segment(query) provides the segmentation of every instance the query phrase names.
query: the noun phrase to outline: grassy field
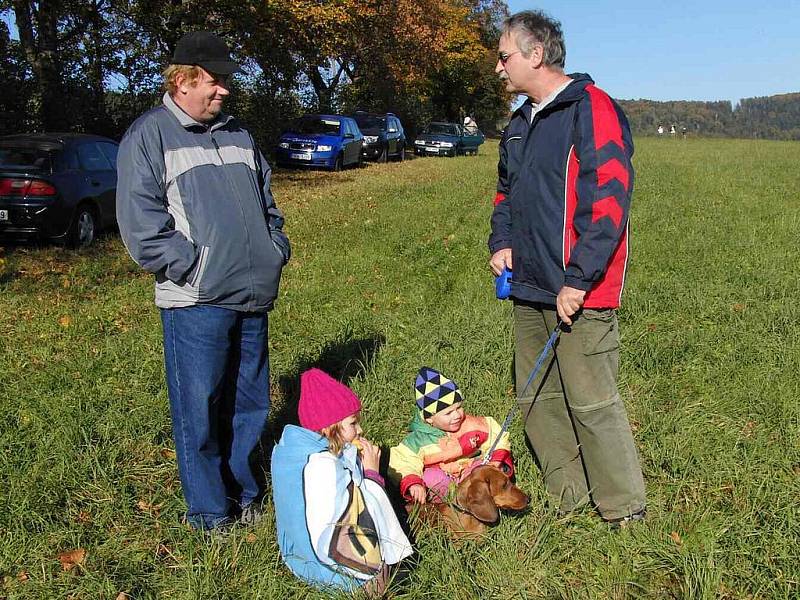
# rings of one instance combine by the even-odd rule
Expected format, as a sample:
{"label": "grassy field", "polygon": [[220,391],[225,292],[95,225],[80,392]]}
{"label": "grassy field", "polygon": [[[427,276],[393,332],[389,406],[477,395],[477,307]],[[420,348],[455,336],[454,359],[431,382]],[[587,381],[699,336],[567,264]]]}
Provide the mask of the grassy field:
{"label": "grassy field", "polygon": [[[439,531],[428,531],[416,540],[417,553],[391,588],[394,598],[500,599],[545,598],[797,598],[800,594],[800,448],[798,409],[800,360],[798,231],[800,227],[800,143],[641,139],[635,157],[637,176],[632,215],[633,255],[620,319],[623,339],[621,382],[642,460],[649,496],[649,521],[616,533],[590,512],[558,518],[549,506],[517,421],[511,428],[520,484],[533,498],[527,514],[505,517],[483,542],[455,545]],[[150,277],[133,264],[115,234],[85,252],[43,246],[5,248],[0,265],[0,598],[315,598],[319,595],[293,578],[280,561],[271,517],[253,532],[241,531],[224,541],[209,541],[179,523],[183,505],[172,446],[159,324]],[[494,189],[496,143],[488,142],[478,158],[422,159],[338,173],[279,173],[273,187],[295,249],[270,326],[274,409],[267,438],[274,439],[292,413],[299,372],[315,364],[344,377],[363,399],[367,434],[384,445],[398,442],[411,412],[413,378],[421,364],[437,367],[461,385],[468,409],[502,419],[512,402],[510,304],[494,299],[485,243]]]}

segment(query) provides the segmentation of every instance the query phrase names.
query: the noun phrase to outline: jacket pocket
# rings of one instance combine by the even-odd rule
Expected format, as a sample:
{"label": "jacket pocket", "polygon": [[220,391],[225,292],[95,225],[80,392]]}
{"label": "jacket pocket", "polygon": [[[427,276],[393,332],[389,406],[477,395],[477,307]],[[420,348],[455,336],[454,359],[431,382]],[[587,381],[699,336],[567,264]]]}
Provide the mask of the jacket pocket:
{"label": "jacket pocket", "polygon": [[275,249],[278,253],[281,258],[281,264],[285,266],[288,262],[290,257],[290,249],[284,247],[282,241],[278,241],[276,233],[271,231],[270,234],[272,244]]}
{"label": "jacket pocket", "polygon": [[198,288],[203,276],[208,263],[208,257],[210,249],[208,246],[200,246],[199,255],[197,261],[197,265],[193,273],[187,281],[188,285],[194,288]]}

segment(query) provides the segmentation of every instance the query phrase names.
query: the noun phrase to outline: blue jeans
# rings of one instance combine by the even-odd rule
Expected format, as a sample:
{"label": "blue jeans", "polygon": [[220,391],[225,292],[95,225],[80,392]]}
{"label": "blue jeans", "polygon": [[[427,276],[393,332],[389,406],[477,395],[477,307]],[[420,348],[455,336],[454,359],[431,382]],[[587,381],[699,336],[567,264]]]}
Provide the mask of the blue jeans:
{"label": "blue jeans", "polygon": [[245,313],[212,306],[196,306],[161,310],[164,339],[165,365],[178,467],[184,495],[188,507],[187,520],[195,529],[210,529],[229,522],[237,507],[249,504],[259,496],[260,490],[248,459],[261,438],[269,410],[269,375],[266,313]]}

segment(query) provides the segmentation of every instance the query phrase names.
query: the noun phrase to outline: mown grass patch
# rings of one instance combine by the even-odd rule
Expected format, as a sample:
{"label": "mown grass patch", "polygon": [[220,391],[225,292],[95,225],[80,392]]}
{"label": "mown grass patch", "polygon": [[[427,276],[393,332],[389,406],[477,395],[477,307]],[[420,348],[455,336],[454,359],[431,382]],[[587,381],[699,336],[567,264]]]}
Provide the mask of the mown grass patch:
{"label": "mown grass patch", "polygon": [[[633,215],[633,253],[621,317],[623,347],[621,380],[647,480],[650,514],[643,525],[614,534],[591,513],[557,517],[549,506],[518,422],[512,428],[521,486],[533,496],[528,513],[503,519],[482,544],[455,544],[438,530],[417,539],[417,553],[391,589],[397,598],[696,598],[797,597],[800,574],[796,540],[800,539],[799,337],[797,230],[800,226],[798,143],[639,139]],[[253,532],[239,531],[225,542],[207,541],[179,523],[183,505],[175,466],[161,356],[161,334],[150,278],[131,262],[116,235],[108,235],[89,251],[73,252],[47,246],[5,248],[0,274],[0,598],[116,598],[121,591],[135,598],[305,598],[317,595],[290,575],[280,561],[271,518]],[[411,411],[413,378],[420,365],[435,366],[460,383],[469,409],[501,419],[512,404],[510,305],[494,300],[485,246],[494,187],[496,144],[489,141],[478,158],[423,159],[334,173],[279,172],[273,188],[295,248],[270,325],[274,408],[268,437],[274,438],[294,410],[299,372],[314,364],[345,375],[365,404],[366,431],[387,446],[399,441]],[[66,571],[58,554],[84,548],[86,556]]]}

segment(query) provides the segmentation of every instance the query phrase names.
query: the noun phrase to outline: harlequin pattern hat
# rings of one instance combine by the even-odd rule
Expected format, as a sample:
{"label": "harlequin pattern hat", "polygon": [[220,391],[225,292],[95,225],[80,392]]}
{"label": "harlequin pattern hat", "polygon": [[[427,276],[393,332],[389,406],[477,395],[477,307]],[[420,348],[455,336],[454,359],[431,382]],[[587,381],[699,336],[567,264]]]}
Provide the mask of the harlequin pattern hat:
{"label": "harlequin pattern hat", "polygon": [[442,375],[437,371],[429,367],[422,367],[417,375],[415,383],[416,397],[416,404],[426,418],[432,416],[457,402],[462,402],[463,398],[458,386],[451,380]]}

